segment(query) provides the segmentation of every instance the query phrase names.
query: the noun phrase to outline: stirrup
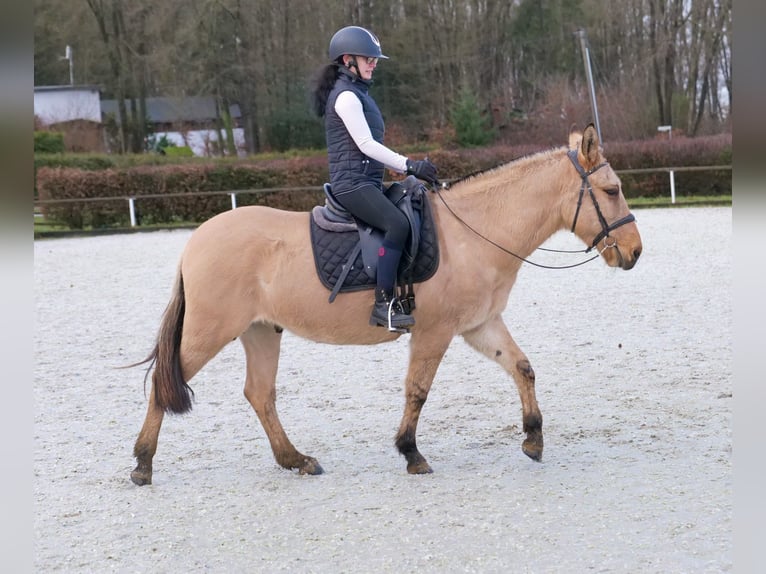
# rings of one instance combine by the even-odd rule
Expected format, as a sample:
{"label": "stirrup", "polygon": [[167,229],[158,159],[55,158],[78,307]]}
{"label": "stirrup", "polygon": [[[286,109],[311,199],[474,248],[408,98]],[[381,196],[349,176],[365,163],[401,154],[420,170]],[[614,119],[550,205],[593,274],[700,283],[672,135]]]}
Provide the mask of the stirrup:
{"label": "stirrup", "polygon": [[[373,326],[381,326],[386,327],[389,332],[410,333],[410,327],[415,324],[415,320],[409,314],[405,313],[401,303],[398,298],[394,297],[389,300],[379,301],[375,301],[370,319],[369,324]],[[386,312],[386,318],[379,317],[375,312],[380,303],[387,303]]]}

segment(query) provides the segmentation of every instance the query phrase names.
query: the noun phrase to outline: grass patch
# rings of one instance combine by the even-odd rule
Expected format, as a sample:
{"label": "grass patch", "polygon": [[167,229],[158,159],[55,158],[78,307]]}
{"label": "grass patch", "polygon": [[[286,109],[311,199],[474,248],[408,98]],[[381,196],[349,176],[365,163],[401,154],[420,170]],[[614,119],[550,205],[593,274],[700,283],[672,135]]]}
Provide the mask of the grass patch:
{"label": "grass patch", "polygon": [[628,199],[628,204],[633,208],[681,207],[698,206],[732,206],[732,195],[700,196],[678,196],[677,194],[675,203],[671,203],[671,196],[653,197],[639,197]]}

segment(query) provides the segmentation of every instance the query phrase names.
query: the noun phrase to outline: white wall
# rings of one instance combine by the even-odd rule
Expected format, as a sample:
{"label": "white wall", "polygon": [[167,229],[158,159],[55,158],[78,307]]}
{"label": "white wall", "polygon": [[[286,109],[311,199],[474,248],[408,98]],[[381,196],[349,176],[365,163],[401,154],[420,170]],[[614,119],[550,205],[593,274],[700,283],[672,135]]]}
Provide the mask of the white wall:
{"label": "white wall", "polygon": [[85,88],[79,89],[63,88],[59,90],[34,90],[34,114],[40,118],[45,124],[49,124],[80,119],[101,123],[101,111],[99,91],[97,89]]}

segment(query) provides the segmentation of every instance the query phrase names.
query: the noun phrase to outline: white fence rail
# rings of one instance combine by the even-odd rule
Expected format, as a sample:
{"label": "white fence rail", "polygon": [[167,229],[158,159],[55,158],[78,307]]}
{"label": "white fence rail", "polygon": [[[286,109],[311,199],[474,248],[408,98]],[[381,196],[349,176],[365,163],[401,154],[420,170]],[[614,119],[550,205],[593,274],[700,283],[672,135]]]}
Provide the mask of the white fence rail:
{"label": "white fence rail", "polygon": [[[113,201],[126,201],[131,225],[135,227],[139,225],[136,214],[136,201],[146,199],[164,199],[176,197],[227,195],[231,196],[231,208],[235,209],[237,205],[237,195],[244,194],[248,195],[286,191],[322,191],[321,186],[305,186],[303,187],[286,187],[217,191],[191,192],[159,194],[149,194],[137,196],[123,196],[63,199],[39,200],[34,201],[35,216],[38,216],[39,207],[45,205]],[[641,174],[663,172],[669,172],[669,180],[671,203],[675,203],[676,197],[674,172],[733,170],[731,165],[709,166],[669,167],[615,170],[617,174]]]}
{"label": "white fence rail", "polygon": [[669,180],[671,199],[671,203],[675,203],[675,180],[674,173],[677,171],[681,172],[686,171],[695,171],[732,170],[732,165],[719,165],[717,166],[700,166],[678,167],[648,168],[635,169],[615,170],[617,174],[636,174],[657,172],[661,172],[665,171],[669,173]]}

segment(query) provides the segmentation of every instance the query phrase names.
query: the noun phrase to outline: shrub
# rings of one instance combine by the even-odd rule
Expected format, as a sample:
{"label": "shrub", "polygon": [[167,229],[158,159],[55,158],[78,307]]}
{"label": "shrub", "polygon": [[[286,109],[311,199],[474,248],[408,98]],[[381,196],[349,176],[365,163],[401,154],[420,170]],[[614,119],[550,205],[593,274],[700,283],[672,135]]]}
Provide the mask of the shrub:
{"label": "shrub", "polygon": [[194,154],[191,148],[187,146],[169,146],[164,148],[164,153],[166,156],[175,158],[178,157],[194,157]]}
{"label": "shrub", "polygon": [[64,135],[62,132],[46,131],[34,131],[34,153],[63,154],[65,150],[64,141]]}
{"label": "shrub", "polygon": [[450,114],[451,121],[455,132],[456,141],[460,147],[475,147],[488,145],[494,138],[495,134],[488,116],[482,113],[475,95],[469,90],[464,88],[452,108]]}

